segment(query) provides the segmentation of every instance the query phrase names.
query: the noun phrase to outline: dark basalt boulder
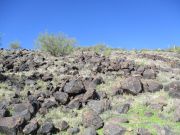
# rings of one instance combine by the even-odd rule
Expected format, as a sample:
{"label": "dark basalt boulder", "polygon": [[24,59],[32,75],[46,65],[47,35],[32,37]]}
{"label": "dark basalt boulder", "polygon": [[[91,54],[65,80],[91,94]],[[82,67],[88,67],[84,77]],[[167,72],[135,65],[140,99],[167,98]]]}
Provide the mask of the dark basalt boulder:
{"label": "dark basalt boulder", "polygon": [[75,94],[79,94],[85,92],[85,91],[82,81],[80,79],[74,80],[76,79],[69,81],[71,82],[66,83],[63,90],[65,90],[63,91],[69,94],[73,94],[71,95]]}
{"label": "dark basalt boulder", "polygon": [[50,131],[52,131],[54,127],[53,123],[49,122],[44,122],[46,123],[43,123],[40,127],[37,132],[39,134],[47,134],[52,132]]}
{"label": "dark basalt boulder", "polygon": [[89,127],[93,126],[96,128],[94,129],[98,129],[102,127],[103,127],[104,123],[100,116],[94,111],[90,109],[86,110],[85,110],[82,115],[82,123],[84,127]]}
{"label": "dark basalt boulder", "polygon": [[165,87],[164,89],[167,91],[169,91],[169,94],[171,97],[180,98],[180,81],[174,81],[170,83],[166,86]]}
{"label": "dark basalt boulder", "polygon": [[163,87],[163,85],[158,82],[154,80],[146,80],[144,81],[143,82],[143,87],[144,91],[149,92],[155,92],[161,90]]}
{"label": "dark basalt boulder", "polygon": [[69,97],[68,94],[64,92],[58,92],[60,91],[53,93],[54,98],[55,96],[56,102],[57,100],[60,104],[64,105],[69,101]]}
{"label": "dark basalt boulder", "polygon": [[146,69],[143,73],[143,78],[150,79],[155,79],[156,75],[155,71],[152,69]]}
{"label": "dark basalt boulder", "polygon": [[109,100],[105,99],[101,100],[90,100],[88,103],[88,107],[90,108],[99,114],[110,109],[111,109],[111,105]]}
{"label": "dark basalt boulder", "polygon": [[126,130],[125,128],[120,126],[121,125],[110,123],[106,123],[104,127],[103,126],[103,131],[104,135],[124,135]]}
{"label": "dark basalt boulder", "polygon": [[0,133],[3,133],[9,135],[17,135],[17,133],[19,129],[23,124],[24,123],[24,119],[20,117],[3,117],[5,118],[0,118]]}
{"label": "dark basalt boulder", "polygon": [[25,134],[35,134],[35,132],[36,132],[38,128],[38,124],[36,120],[32,120],[31,122],[24,127],[23,132]]}
{"label": "dark basalt boulder", "polygon": [[122,88],[124,92],[130,93],[134,95],[138,94],[138,93],[142,92],[143,88],[142,90],[142,85],[140,80],[138,78],[134,77],[130,77],[128,78],[127,78],[121,82],[121,88]]}

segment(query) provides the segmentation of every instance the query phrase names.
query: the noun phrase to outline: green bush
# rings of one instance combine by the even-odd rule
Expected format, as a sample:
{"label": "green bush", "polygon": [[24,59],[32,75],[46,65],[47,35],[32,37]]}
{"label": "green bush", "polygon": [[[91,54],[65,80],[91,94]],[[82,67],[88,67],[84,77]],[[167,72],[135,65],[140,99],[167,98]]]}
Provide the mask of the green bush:
{"label": "green bush", "polygon": [[10,43],[10,48],[15,50],[20,49],[21,49],[21,47],[20,42],[16,41],[14,41]]}
{"label": "green bush", "polygon": [[37,47],[43,51],[49,52],[52,55],[57,56],[70,54],[74,49],[76,41],[75,39],[71,38],[68,37],[63,34],[60,33],[55,35],[56,34],[50,34],[46,32],[41,34],[40,34],[37,39],[36,43]]}

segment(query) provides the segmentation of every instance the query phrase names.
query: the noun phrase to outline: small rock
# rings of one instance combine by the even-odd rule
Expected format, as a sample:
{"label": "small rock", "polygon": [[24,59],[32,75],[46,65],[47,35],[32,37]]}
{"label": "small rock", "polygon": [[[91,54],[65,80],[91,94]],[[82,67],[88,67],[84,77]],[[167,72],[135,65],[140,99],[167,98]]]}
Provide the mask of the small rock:
{"label": "small rock", "polygon": [[152,135],[147,129],[143,128],[138,128],[137,135]]}
{"label": "small rock", "polygon": [[64,92],[55,92],[53,95],[58,102],[63,105],[67,103],[69,99],[68,94]]}
{"label": "small rock", "polygon": [[50,122],[45,122],[45,123],[41,125],[42,126],[38,129],[38,133],[41,134],[46,134],[51,133],[51,132],[53,129],[54,125]]}
{"label": "small rock", "polygon": [[23,132],[25,134],[32,134],[37,130],[38,126],[38,125],[37,121],[33,120],[35,121],[32,121],[24,127]]}
{"label": "small rock", "polygon": [[71,135],[72,135],[76,134],[80,132],[80,129],[77,127],[72,127],[74,128],[69,128],[67,132]]}
{"label": "small rock", "polygon": [[121,113],[119,114],[126,113],[129,111],[130,105],[131,104],[126,104],[128,103],[121,105],[116,108],[116,112]]}
{"label": "small rock", "polygon": [[146,69],[143,73],[143,77],[147,79],[155,79],[156,75],[154,71],[155,70],[150,69]]}
{"label": "small rock", "polygon": [[45,99],[44,104],[43,102],[42,107],[44,107],[48,109],[49,108],[53,107],[57,105],[57,103],[54,97],[50,97],[52,98]]}
{"label": "small rock", "polygon": [[101,100],[97,101],[99,100],[91,100],[88,102],[88,106],[93,110],[99,114],[107,110],[111,109],[110,101],[106,99]]}
{"label": "small rock", "polygon": [[54,76],[50,73],[44,73],[42,77],[42,80],[45,81],[52,81],[53,77]]}
{"label": "small rock", "polygon": [[82,101],[83,95],[79,95],[77,96],[69,102],[68,107],[68,108],[72,109],[77,108],[75,109],[80,109],[82,106]]}
{"label": "small rock", "polygon": [[176,107],[174,114],[174,118],[175,122],[180,122],[180,107],[178,107],[180,106]]}
{"label": "small rock", "polygon": [[84,134],[85,135],[97,135],[96,130],[94,127],[89,127],[85,129]]}
{"label": "small rock", "polygon": [[108,123],[106,124],[105,124],[104,128],[103,126],[104,135],[124,135],[126,130],[125,128],[118,125],[119,124],[115,125],[117,124]]}
{"label": "small rock", "polygon": [[63,121],[58,122],[55,126],[55,127],[61,131],[67,130],[69,126],[67,122],[63,120]]}
{"label": "small rock", "polygon": [[110,118],[107,123],[119,124],[122,123],[129,123],[129,120],[126,118],[116,117],[112,117],[114,118]]}

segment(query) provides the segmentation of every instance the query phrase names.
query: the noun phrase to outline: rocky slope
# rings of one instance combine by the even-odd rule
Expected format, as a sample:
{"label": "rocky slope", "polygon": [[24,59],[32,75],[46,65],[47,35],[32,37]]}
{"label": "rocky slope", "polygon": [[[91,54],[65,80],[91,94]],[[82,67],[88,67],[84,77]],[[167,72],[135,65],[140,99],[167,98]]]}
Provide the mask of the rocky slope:
{"label": "rocky slope", "polygon": [[109,56],[105,56],[89,51],[77,51],[67,56],[61,57],[54,57],[46,53],[42,52],[26,50],[18,50],[14,51],[0,49],[0,133],[12,135],[21,134],[60,134],[64,135],[68,134],[91,135],[120,135],[124,134],[131,135],[149,135],[153,134],[164,135],[180,135],[180,54],[165,52],[148,51],[142,52],[115,50]]}

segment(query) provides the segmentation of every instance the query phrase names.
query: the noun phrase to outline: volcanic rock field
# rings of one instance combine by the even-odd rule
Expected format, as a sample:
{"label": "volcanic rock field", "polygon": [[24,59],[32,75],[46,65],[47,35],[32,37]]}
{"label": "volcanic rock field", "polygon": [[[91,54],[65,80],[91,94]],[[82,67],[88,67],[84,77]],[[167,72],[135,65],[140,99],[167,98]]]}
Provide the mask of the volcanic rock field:
{"label": "volcanic rock field", "polygon": [[74,51],[70,55],[55,57],[45,52],[30,50],[10,50],[0,49],[0,134],[15,135],[20,135],[29,134],[34,135],[38,134],[43,135],[122,135],[180,135],[180,54],[172,52],[160,51],[136,51],[114,50],[108,56],[90,51]]}

